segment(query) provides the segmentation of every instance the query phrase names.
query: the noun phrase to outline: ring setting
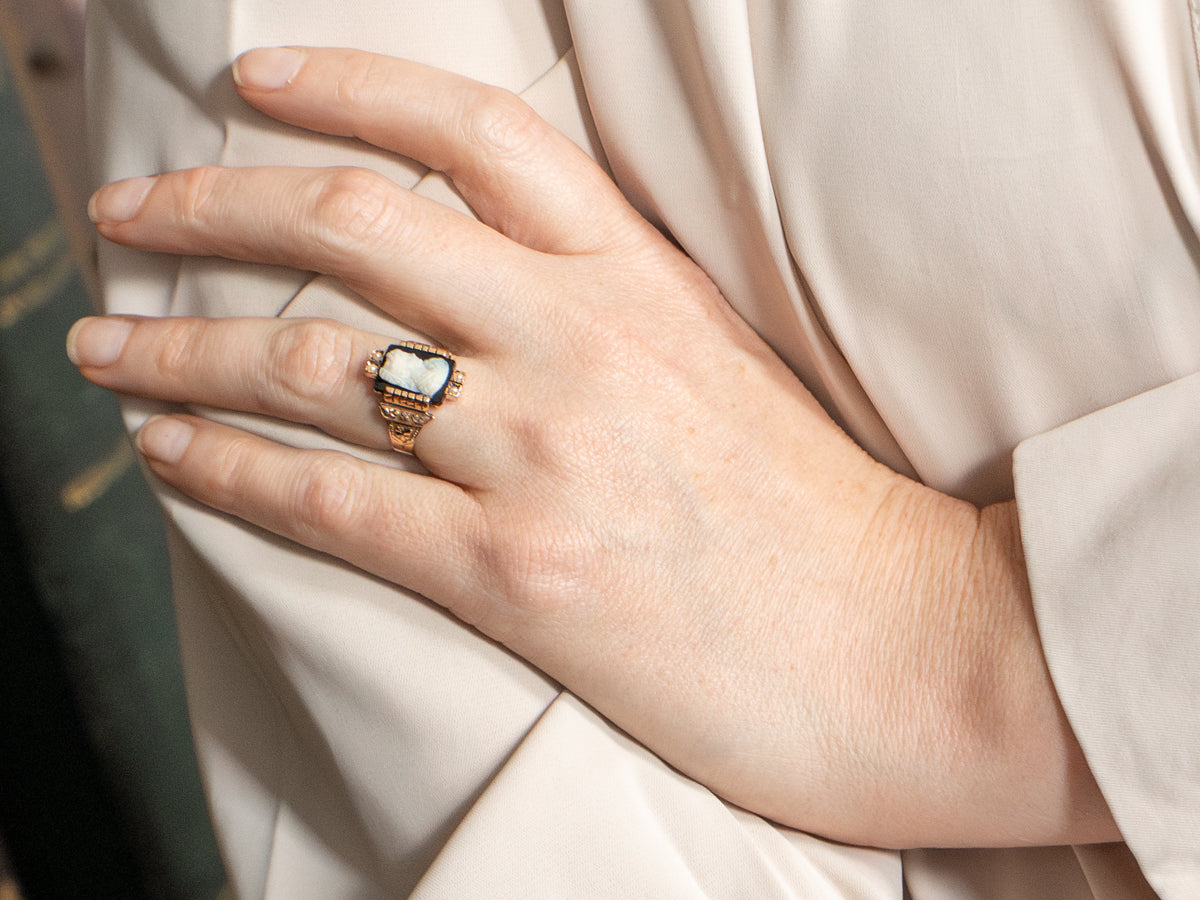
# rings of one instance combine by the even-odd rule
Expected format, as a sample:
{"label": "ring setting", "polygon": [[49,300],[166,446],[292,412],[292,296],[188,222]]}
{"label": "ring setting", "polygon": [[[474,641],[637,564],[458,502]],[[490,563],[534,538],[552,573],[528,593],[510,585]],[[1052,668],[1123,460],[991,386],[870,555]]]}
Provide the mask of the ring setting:
{"label": "ring setting", "polygon": [[439,406],[447,399],[456,399],[462,391],[464,373],[458,368],[455,356],[443,349],[416,342],[401,342],[373,352],[365,364],[364,375],[373,379],[375,391],[380,395],[379,406],[382,417],[386,420],[391,446],[398,452],[413,455],[415,442],[421,430],[433,417],[430,408]]}

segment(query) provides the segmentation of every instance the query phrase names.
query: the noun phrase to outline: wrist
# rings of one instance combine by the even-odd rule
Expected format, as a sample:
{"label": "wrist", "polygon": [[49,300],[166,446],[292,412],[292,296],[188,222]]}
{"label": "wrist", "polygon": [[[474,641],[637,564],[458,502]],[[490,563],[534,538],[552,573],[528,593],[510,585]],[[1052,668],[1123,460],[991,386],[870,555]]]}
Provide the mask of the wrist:
{"label": "wrist", "polygon": [[874,516],[859,559],[873,561],[863,573],[862,632],[883,636],[869,662],[872,671],[843,671],[843,676],[868,684],[863,723],[884,723],[891,762],[883,767],[875,789],[889,796],[890,815],[882,833],[866,835],[870,842],[890,846],[1021,846],[1119,839],[1118,835],[1056,696],[1040,647],[1014,502],[979,508],[903,478],[888,488]]}
{"label": "wrist", "polygon": [[984,682],[990,695],[980,706],[991,712],[992,728],[975,733],[977,745],[1013,798],[1011,843],[1074,844],[1120,840],[1119,832],[1058,699],[1041,645],[1022,544],[1018,512],[1015,500],[987,506],[981,511],[967,602],[989,610],[985,633],[987,639],[980,670],[990,673]]}

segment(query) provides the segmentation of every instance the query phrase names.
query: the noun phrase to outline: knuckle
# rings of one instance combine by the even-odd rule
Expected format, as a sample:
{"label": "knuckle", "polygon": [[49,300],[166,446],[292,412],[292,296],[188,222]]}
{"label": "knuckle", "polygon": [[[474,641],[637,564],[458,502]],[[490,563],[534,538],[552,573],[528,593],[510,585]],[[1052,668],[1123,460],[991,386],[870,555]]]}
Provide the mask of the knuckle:
{"label": "knuckle", "polygon": [[335,86],[335,97],[341,105],[354,109],[374,110],[391,88],[393,80],[380,59],[371,54],[356,54],[348,55],[342,62],[342,68]]}
{"label": "knuckle", "polygon": [[248,439],[234,437],[215,445],[206,460],[205,467],[206,494],[211,498],[212,504],[226,511],[235,511],[245,495],[244,486],[253,456],[253,450]]}
{"label": "knuckle", "polygon": [[488,155],[509,158],[520,155],[535,141],[545,124],[532,108],[512,92],[498,87],[480,85],[470,99],[468,110],[464,117],[464,134],[469,146],[475,146]]}
{"label": "knuckle", "polygon": [[548,519],[532,523],[525,519],[519,527],[499,527],[491,531],[491,539],[477,546],[478,566],[486,574],[491,593],[501,599],[513,611],[538,617],[556,617],[570,611],[581,601],[597,596],[603,571],[603,555],[584,529],[556,524]]}
{"label": "knuckle", "polygon": [[635,384],[644,382],[646,370],[656,370],[662,365],[663,345],[669,336],[665,328],[649,328],[629,315],[624,310],[602,307],[589,310],[591,316],[576,318],[571,329],[572,354],[581,370],[601,374],[616,387],[631,379]]}
{"label": "knuckle", "polygon": [[260,381],[279,395],[274,398],[302,404],[323,404],[337,398],[346,388],[354,355],[353,336],[344,328],[330,320],[310,320],[288,325],[275,334],[267,357],[273,364],[272,377]]}
{"label": "knuckle", "polygon": [[563,313],[561,330],[581,370],[608,374],[615,383],[626,377],[644,383],[647,372],[662,373],[678,369],[678,360],[698,353],[703,340],[726,322],[727,304],[707,276],[693,267],[680,267],[670,257],[662,261],[638,261],[632,270],[605,275],[604,294]]}
{"label": "knuckle", "polygon": [[402,223],[395,186],[383,176],[367,169],[347,168],[324,174],[315,202],[315,224],[318,240],[337,254],[360,253],[399,238],[398,231]]}
{"label": "knuckle", "polygon": [[218,195],[219,183],[223,173],[219,167],[200,166],[179,173],[177,182],[179,191],[178,206],[182,219],[190,225],[203,224],[207,217],[215,199]]}
{"label": "knuckle", "polygon": [[154,362],[156,374],[167,379],[175,379],[188,373],[196,360],[200,334],[204,322],[187,319],[175,319],[166,321],[163,333],[159,336],[157,352]]}
{"label": "knuckle", "polygon": [[354,529],[361,516],[362,500],[366,495],[362,469],[349,458],[339,454],[330,453],[316,456],[308,465],[298,487],[295,515],[295,520],[302,531],[315,536],[345,533]]}

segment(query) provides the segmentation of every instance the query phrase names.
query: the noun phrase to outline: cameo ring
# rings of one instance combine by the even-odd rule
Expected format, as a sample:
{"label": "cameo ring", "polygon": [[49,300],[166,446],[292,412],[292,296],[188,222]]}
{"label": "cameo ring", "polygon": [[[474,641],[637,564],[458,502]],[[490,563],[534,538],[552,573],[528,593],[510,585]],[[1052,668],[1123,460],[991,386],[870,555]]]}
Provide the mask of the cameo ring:
{"label": "cameo ring", "polygon": [[374,380],[374,390],[381,395],[379,402],[380,412],[386,421],[392,448],[398,452],[412,455],[414,444],[423,426],[433,419],[429,408],[439,406],[448,398],[453,399],[459,396],[463,383],[463,372],[458,369],[455,357],[447,351],[423,343],[401,342],[373,352],[366,362],[363,373]]}

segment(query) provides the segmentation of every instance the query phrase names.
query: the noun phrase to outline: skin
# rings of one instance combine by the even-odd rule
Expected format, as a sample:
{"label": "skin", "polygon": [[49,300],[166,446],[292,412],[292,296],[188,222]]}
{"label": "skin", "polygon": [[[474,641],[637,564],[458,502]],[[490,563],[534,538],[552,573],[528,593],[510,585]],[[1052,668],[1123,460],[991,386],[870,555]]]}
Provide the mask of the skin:
{"label": "skin", "polygon": [[[468,379],[461,399],[442,406],[415,445],[429,475],[403,472],[338,452],[298,450],[192,416],[156,417],[142,428],[137,443],[157,477],[200,501],[422,593],[557,679],[669,762],[729,800],[783,823],[842,841],[888,847],[1079,843],[1120,837],[1054,694],[1038,641],[1013,502],[981,509],[918,484],[873,461],[836,426],[771,349],[737,317],[705,274],[637,214],[601,170],[511,94],[416,64],[345,50],[260,50],[235,65],[239,92],[257,110],[304,128],[359,138],[446,172],[477,213],[478,223],[358,169],[200,169],[110,185],[96,194],[89,210],[103,237],[129,247],[281,264],[335,275],[386,312],[457,354]],[[114,318],[83,319],[68,338],[68,352],[88,379],[119,392],[249,411],[310,424],[362,447],[388,446],[362,361],[392,339],[324,321]]]}

